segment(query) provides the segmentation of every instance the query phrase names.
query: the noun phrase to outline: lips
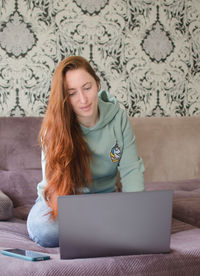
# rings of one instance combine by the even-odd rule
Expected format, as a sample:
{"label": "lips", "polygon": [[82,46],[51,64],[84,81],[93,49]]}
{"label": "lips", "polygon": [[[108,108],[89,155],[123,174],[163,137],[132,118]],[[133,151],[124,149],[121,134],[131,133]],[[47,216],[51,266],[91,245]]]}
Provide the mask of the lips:
{"label": "lips", "polygon": [[92,104],[90,104],[86,106],[80,108],[81,110],[86,111],[90,110]]}

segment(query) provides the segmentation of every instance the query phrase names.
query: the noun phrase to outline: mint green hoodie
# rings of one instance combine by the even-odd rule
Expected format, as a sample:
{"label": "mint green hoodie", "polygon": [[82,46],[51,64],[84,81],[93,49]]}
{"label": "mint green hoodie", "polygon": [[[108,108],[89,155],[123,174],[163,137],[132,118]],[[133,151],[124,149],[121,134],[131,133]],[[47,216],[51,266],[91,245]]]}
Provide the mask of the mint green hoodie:
{"label": "mint green hoodie", "polygon": [[[85,126],[81,125],[82,132],[88,144],[89,149],[92,153],[91,169],[92,177],[92,184],[84,189],[83,190],[84,193],[96,193],[113,192],[116,190],[116,186],[118,175],[118,170],[120,173],[120,179],[122,186],[122,192],[132,192],[144,190],[144,176],[143,178],[144,168],[143,163],[141,159],[138,155],[134,134],[125,110],[121,109],[116,99],[107,92],[102,90],[99,94],[98,104],[100,117],[96,125],[90,128],[86,128]],[[46,185],[45,168],[45,161],[44,154],[42,151],[42,164],[43,180],[38,185],[38,195],[43,196],[43,190]]]}

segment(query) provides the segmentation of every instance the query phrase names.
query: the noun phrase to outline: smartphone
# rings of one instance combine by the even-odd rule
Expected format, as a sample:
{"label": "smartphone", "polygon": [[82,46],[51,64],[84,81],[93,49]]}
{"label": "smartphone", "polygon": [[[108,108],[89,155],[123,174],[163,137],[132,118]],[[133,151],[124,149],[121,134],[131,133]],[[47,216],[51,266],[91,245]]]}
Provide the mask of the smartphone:
{"label": "smartphone", "polygon": [[5,249],[0,252],[4,255],[5,255],[18,258],[25,260],[32,261],[38,261],[49,260],[51,256],[47,255],[33,251],[21,249],[15,248],[17,249]]}

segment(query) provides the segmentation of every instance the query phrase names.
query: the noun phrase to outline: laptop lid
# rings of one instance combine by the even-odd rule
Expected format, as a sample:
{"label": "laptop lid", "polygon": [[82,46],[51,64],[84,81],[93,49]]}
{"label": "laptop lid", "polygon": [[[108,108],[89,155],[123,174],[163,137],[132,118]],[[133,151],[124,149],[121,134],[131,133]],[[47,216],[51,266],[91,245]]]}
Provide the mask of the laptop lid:
{"label": "laptop lid", "polygon": [[62,196],[58,197],[58,208],[60,257],[62,259],[83,258],[107,256],[127,255],[155,253],[166,253],[170,251],[170,239],[171,227],[172,207],[173,191],[167,190],[161,191],[153,191],[122,193],[113,193],[89,194]]}

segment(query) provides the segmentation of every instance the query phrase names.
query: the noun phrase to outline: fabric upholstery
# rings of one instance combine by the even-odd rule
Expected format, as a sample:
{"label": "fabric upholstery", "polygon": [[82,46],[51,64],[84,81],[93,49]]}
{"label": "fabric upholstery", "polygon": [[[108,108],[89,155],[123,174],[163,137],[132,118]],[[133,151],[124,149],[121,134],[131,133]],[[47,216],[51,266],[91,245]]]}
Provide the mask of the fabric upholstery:
{"label": "fabric upholstery", "polygon": [[13,214],[13,204],[10,198],[0,190],[0,220],[7,220],[11,218],[12,218]]}
{"label": "fabric upholstery", "polygon": [[69,276],[73,275],[102,276],[128,276],[133,275],[137,276],[141,275],[150,276],[175,276],[177,275],[186,276],[190,275],[195,276],[199,276],[200,268],[200,261],[199,263],[200,253],[199,247],[200,239],[200,229],[194,228],[182,222],[174,220],[173,224],[173,232],[171,239],[171,250],[170,254],[153,254],[129,256],[120,256],[116,257],[66,260],[59,260],[59,248],[44,248],[39,246],[30,240],[27,233],[25,221],[14,219],[12,221],[12,232],[11,229],[11,222],[5,222],[0,224],[0,231],[1,235],[0,242],[0,250],[6,248],[19,247],[46,253],[50,254],[51,260],[37,263],[32,263],[18,259],[5,256],[0,256],[0,266],[4,268],[1,272],[0,276],[20,276],[24,275],[39,276]]}
{"label": "fabric upholstery", "polygon": [[195,226],[200,227],[200,179],[194,179],[190,180],[175,181],[161,182],[146,182],[145,184],[145,188],[147,191],[150,190],[161,190],[170,189],[174,191],[173,210],[173,216],[178,219],[185,222]]}
{"label": "fabric upholstery", "polygon": [[165,181],[161,181],[145,182],[145,190],[157,190],[170,189],[175,191],[179,191],[183,193],[185,192],[187,195],[187,192],[193,192],[197,191],[198,192],[199,187],[200,189],[200,178],[198,179],[193,179],[177,180]]}
{"label": "fabric upholstery", "polygon": [[13,118],[0,118],[0,188],[10,199],[13,203],[13,218],[7,221],[0,221],[0,250],[7,248],[22,248],[47,253],[52,257],[49,261],[32,263],[18,259],[0,255],[0,276],[47,276],[85,275],[92,276],[126,276],[130,275],[137,276],[186,276],[191,275],[200,276],[200,247],[199,206],[198,202],[200,185],[200,165],[199,161],[200,141],[200,117],[194,118],[135,118],[131,119],[135,132],[138,149],[146,167],[145,176],[145,190],[172,189],[174,192],[172,229],[171,232],[171,250],[169,254],[154,254],[87,259],[60,260],[59,253],[59,248],[44,248],[31,241],[27,233],[26,222],[27,215],[37,196],[36,187],[42,177],[40,155],[40,148],[37,141],[38,134],[42,118]]}
{"label": "fabric upholstery", "polygon": [[17,207],[29,204],[33,205],[37,195],[36,189],[37,183],[42,179],[41,166],[40,149],[37,138],[42,118],[10,118],[0,118],[0,123],[0,189],[9,196],[13,203],[14,207]]}
{"label": "fabric upholstery", "polygon": [[200,189],[195,190],[197,191],[189,192],[176,192],[176,195],[173,206],[173,215],[178,219],[195,226],[200,227]]}
{"label": "fabric upholstery", "polygon": [[36,187],[42,176],[41,175],[41,171],[39,170],[23,170],[19,171],[0,171],[0,187],[11,199],[13,201],[14,207],[16,207],[28,204],[33,204],[37,196],[37,194]]}
{"label": "fabric upholstery", "polygon": [[166,117],[156,118],[152,117],[142,118],[131,118],[132,125],[135,131],[136,141],[140,155],[143,159],[145,168],[145,181],[168,181],[175,180],[196,179],[200,179],[200,117],[196,116],[197,117]]}

